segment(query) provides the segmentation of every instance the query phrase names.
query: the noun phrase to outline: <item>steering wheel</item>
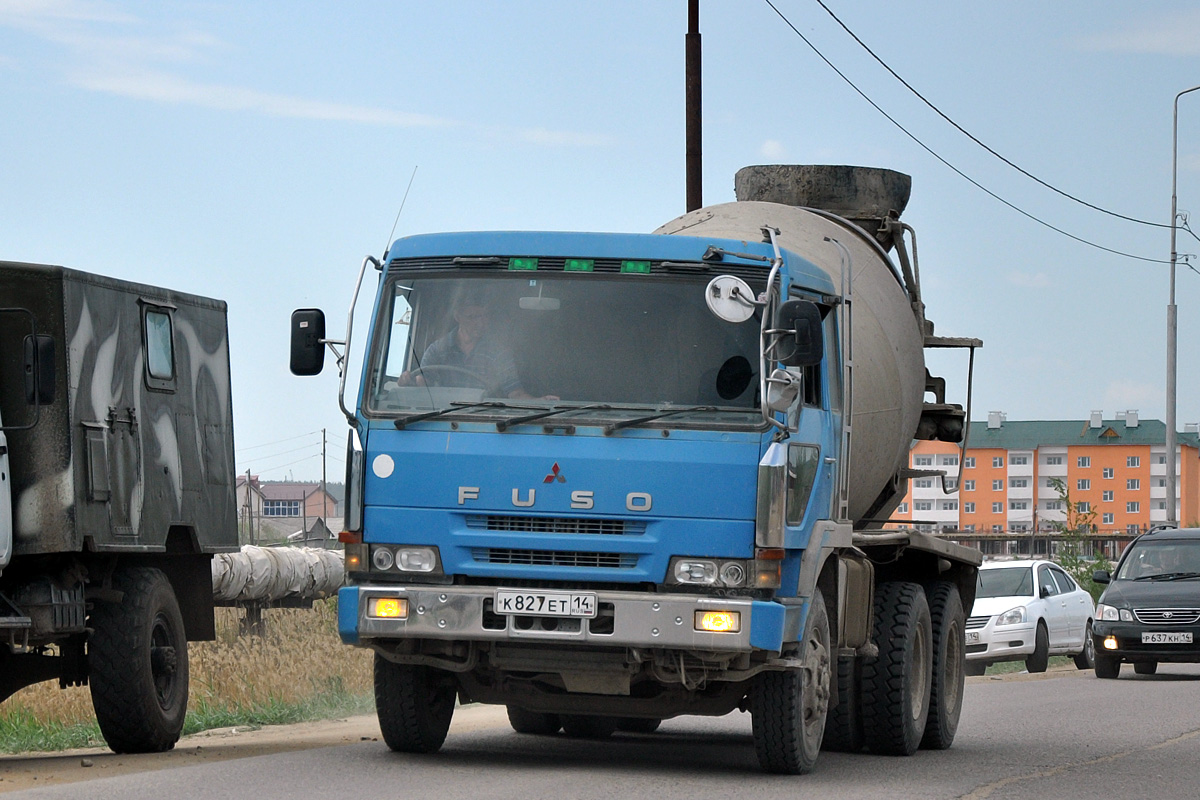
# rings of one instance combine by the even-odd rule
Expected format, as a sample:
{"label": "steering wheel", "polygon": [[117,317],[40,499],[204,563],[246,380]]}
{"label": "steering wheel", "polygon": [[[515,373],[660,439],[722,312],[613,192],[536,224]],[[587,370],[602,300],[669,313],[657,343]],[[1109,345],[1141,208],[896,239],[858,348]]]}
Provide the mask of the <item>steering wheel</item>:
{"label": "steering wheel", "polygon": [[465,378],[471,382],[464,388],[477,388],[485,390],[489,388],[487,380],[476,372],[472,370],[451,365],[429,365],[412,369],[409,374],[415,379],[419,376],[424,378],[427,386],[464,386],[461,382],[454,380],[454,378]]}

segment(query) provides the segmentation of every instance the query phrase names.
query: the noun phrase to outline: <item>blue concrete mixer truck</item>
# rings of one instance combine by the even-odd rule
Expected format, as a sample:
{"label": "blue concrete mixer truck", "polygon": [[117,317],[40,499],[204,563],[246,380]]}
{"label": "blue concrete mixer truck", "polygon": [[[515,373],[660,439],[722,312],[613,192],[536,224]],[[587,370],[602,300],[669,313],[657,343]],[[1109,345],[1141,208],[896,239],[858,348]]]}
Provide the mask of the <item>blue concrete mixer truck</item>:
{"label": "blue concrete mixer truck", "polygon": [[[376,706],[384,740],[396,752],[434,752],[443,744],[457,701],[504,704],[515,731],[602,738],[619,731],[652,732],[665,717],[750,712],[758,761],[768,772],[810,772],[821,749],[897,754],[951,746],[964,697],[964,612],[973,602],[979,553],[920,530],[885,530],[882,524],[905,495],[913,439],[962,440],[965,414],[924,366],[925,347],[980,347],[979,340],[935,336],[922,304],[911,228],[899,221],[911,179],[888,169],[782,166],[744,168],[735,179],[738,202],[701,208],[646,234],[511,232],[417,235],[396,240],[383,258],[363,260],[355,302],[369,266],[379,272],[373,321],[362,345],[352,339],[353,303],[344,339],[328,340],[320,309],[298,309],[291,318],[291,371],[316,375],[331,351],[341,367],[341,405],[350,425],[347,461],[346,584],[339,594],[339,632],[345,642],[374,650]],[[347,406],[345,373],[362,347],[358,401]]]}

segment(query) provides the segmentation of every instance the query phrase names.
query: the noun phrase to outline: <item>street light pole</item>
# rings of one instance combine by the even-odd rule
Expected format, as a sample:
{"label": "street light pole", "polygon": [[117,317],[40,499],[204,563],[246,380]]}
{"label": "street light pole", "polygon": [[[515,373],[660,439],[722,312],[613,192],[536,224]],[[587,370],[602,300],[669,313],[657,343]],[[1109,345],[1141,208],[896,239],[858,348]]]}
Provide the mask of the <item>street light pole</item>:
{"label": "street light pole", "polygon": [[1199,85],[1181,91],[1175,96],[1173,108],[1172,175],[1170,242],[1170,284],[1167,314],[1166,437],[1166,524],[1177,524],[1176,503],[1176,449],[1177,445],[1176,416],[1177,395],[1176,390],[1177,366],[1177,309],[1175,301],[1176,268],[1177,258],[1176,240],[1177,232],[1177,165],[1178,105],[1180,97],[1200,89]]}

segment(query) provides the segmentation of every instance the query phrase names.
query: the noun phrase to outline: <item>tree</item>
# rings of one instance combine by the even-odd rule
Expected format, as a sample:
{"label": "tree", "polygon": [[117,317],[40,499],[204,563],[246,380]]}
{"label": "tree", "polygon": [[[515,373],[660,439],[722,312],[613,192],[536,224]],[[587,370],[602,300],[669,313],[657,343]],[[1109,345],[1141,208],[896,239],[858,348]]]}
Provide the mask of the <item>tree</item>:
{"label": "tree", "polygon": [[1051,526],[1059,542],[1056,561],[1097,601],[1104,588],[1092,580],[1094,570],[1112,570],[1112,564],[1104,553],[1096,551],[1093,535],[1096,530],[1095,519],[1099,510],[1090,506],[1084,512],[1072,501],[1066,484],[1061,478],[1053,478],[1048,482],[1058,495],[1066,510],[1064,520],[1051,522]]}

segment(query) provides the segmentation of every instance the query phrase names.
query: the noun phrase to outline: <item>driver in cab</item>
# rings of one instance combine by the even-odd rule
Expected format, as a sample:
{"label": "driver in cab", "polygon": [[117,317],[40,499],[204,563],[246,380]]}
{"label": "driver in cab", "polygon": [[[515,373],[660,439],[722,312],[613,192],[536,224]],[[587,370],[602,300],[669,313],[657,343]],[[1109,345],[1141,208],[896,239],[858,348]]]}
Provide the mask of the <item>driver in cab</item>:
{"label": "driver in cab", "polygon": [[[431,343],[425,350],[416,368],[401,374],[399,381],[400,385],[429,385],[472,386],[482,387],[488,395],[517,399],[534,399],[520,384],[512,350],[490,334],[491,314],[485,303],[477,297],[465,297],[457,303],[453,313],[455,327],[445,335]],[[547,395],[537,399],[558,400],[557,396]]]}

